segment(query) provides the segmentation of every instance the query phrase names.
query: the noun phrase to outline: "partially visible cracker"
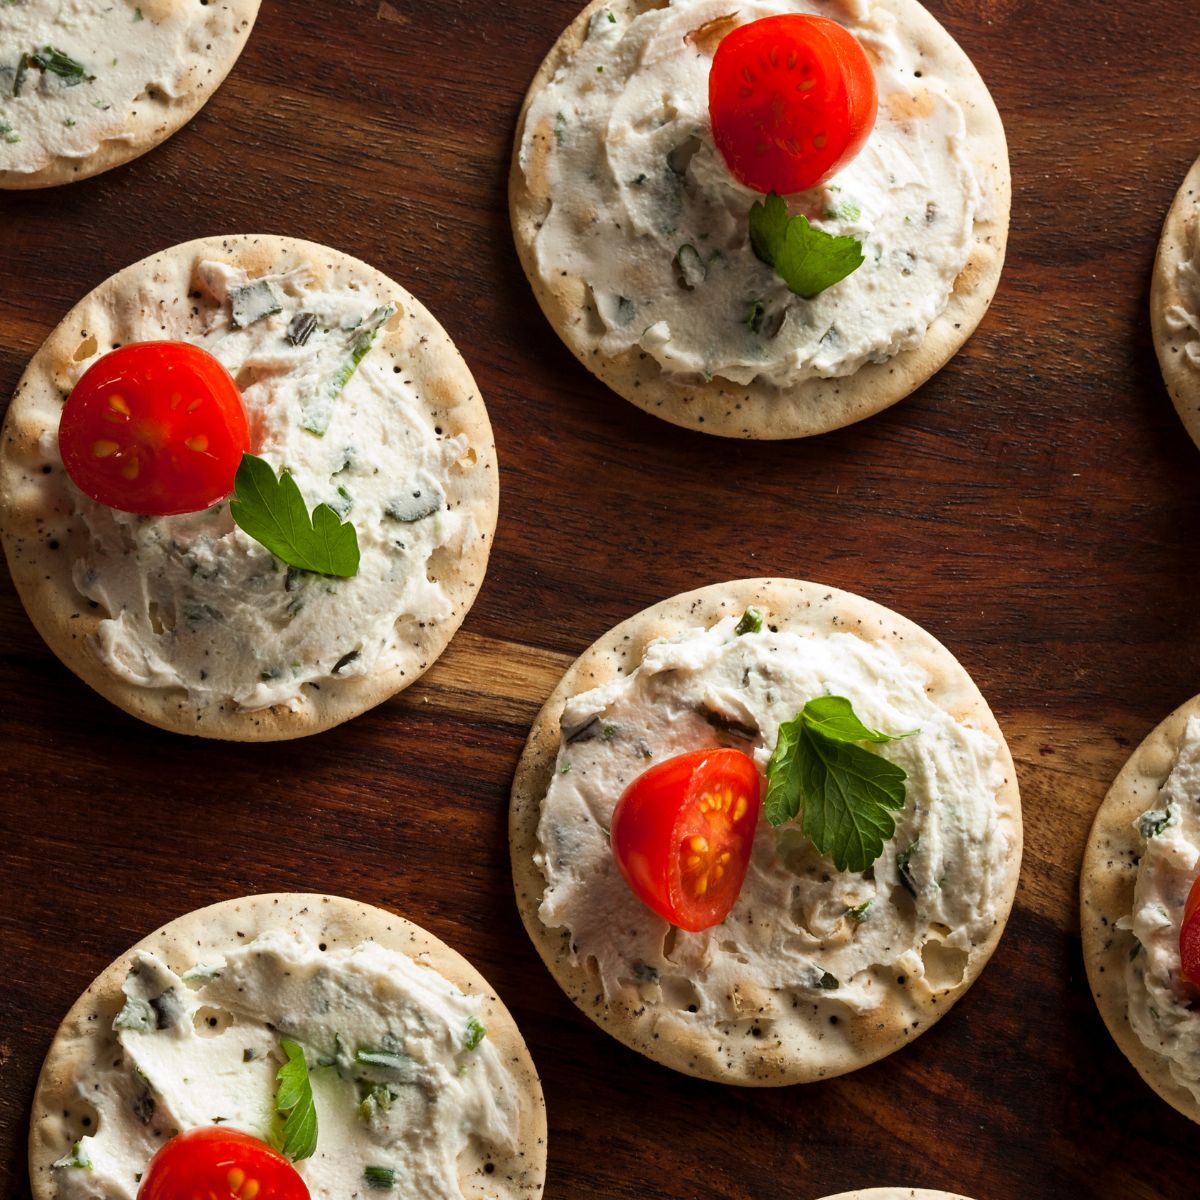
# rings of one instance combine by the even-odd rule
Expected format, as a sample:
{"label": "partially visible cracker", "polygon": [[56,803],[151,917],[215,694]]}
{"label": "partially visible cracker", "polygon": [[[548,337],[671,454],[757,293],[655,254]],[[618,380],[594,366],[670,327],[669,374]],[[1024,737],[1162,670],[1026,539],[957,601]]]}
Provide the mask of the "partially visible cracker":
{"label": "partially visible cracker", "polygon": [[[1151,286],[1150,311],[1154,344],[1168,392],[1190,436],[1200,447],[1200,161],[1199,157],[1184,180],[1165,219],[1156,257]],[[1191,283],[1186,285],[1181,271],[1186,263],[1190,264]]]}
{"label": "partially visible cracker", "polygon": [[842,1193],[834,1196],[823,1197],[823,1200],[970,1200],[961,1194],[925,1189],[883,1187]]}
{"label": "partially visible cracker", "polygon": [[[96,121],[102,131],[91,149],[68,153],[47,146],[43,137],[34,156],[29,153],[37,131],[31,132],[21,118],[29,113],[12,100],[0,113],[14,128],[13,155],[4,155],[5,145],[0,141],[0,189],[29,189],[55,186],[84,179],[137,158],[168,138],[196,114],[221,84],[241,54],[258,14],[260,0],[142,0],[136,5],[126,0],[97,5],[103,20],[119,24],[122,40],[134,42],[163,21],[182,26],[181,41],[187,42],[177,61],[163,65],[163,75],[139,80],[128,96],[105,106],[103,118],[88,111],[87,104],[102,105],[90,97],[87,82],[73,86],[67,95],[81,106],[80,111]],[[61,7],[52,0],[26,0],[27,7],[45,10],[49,18]],[[93,71],[113,70],[116,63],[96,63],[84,50],[71,45]],[[39,76],[36,70],[26,76],[25,94],[29,99]],[[20,147],[21,168],[5,165]],[[171,91],[158,81],[170,77]],[[6,52],[22,48],[6,44]]]}
{"label": "partially visible cracker", "polygon": [[[896,1051],[935,1023],[971,985],[995,950],[1006,923],[1017,886],[1022,848],[1021,808],[1015,770],[1000,728],[970,676],[945,647],[913,622],[880,605],[850,593],[810,582],[759,578],[706,586],[661,602],[626,620],[594,643],[572,664],[535,719],[514,779],[509,821],[510,850],[518,905],[525,927],[552,975],[582,1011],[625,1045],[678,1071],[715,1081],[753,1086],[773,1086],[812,1081],[852,1071]],[[573,960],[569,929],[545,927],[538,914],[547,881],[534,860],[542,801],[552,780],[560,739],[560,717],[567,699],[637,669],[648,643],[689,628],[710,626],[753,605],[762,611],[764,624],[773,628],[852,633],[868,641],[887,642],[901,657],[925,671],[929,698],[959,721],[988,733],[998,743],[1005,778],[997,799],[1000,831],[1009,844],[998,894],[997,922],[987,937],[971,948],[961,983],[945,992],[891,983],[879,1007],[858,1017],[833,1000],[819,999],[778,1019],[772,1032],[779,1046],[746,1035],[745,1023],[719,1022],[720,1036],[710,1037],[697,1029],[688,1038],[671,1028],[669,1038],[658,1031],[656,1010],[633,992],[606,1002],[596,967]]]}
{"label": "partially visible cracker", "polygon": [[[50,1164],[71,1150],[72,1139],[63,1132],[83,1107],[76,1083],[81,1068],[101,1055],[120,1051],[111,1023],[125,1000],[122,987],[135,951],[151,951],[177,974],[271,930],[298,931],[327,949],[351,948],[369,940],[424,963],[469,995],[483,995],[483,1021],[489,1038],[513,1078],[521,1101],[517,1148],[511,1153],[472,1140],[458,1162],[465,1200],[538,1200],[543,1190],[546,1161],[546,1115],[540,1082],[524,1041],[508,1010],[473,965],[424,929],[386,910],[340,897],[313,893],[270,893],[228,900],[180,916],[145,938],[108,966],[89,986],[63,1020],[47,1055],[35,1091],[29,1135],[29,1168],[33,1200],[56,1200],[58,1190]],[[89,1131],[81,1124],[74,1131],[74,1140]]]}
{"label": "partially visible cracker", "polygon": [[1190,1091],[1173,1081],[1167,1061],[1144,1044],[1129,1024],[1126,965],[1136,943],[1131,931],[1116,929],[1116,921],[1131,914],[1143,842],[1135,826],[1139,815],[1156,805],[1157,796],[1172,768],[1189,716],[1200,715],[1200,695],[1175,710],[1146,737],[1122,768],[1098,810],[1087,842],[1080,882],[1082,948],[1089,984],[1102,1017],[1118,1046],[1146,1082],[1167,1102],[1193,1121],[1200,1122],[1200,1105]]}

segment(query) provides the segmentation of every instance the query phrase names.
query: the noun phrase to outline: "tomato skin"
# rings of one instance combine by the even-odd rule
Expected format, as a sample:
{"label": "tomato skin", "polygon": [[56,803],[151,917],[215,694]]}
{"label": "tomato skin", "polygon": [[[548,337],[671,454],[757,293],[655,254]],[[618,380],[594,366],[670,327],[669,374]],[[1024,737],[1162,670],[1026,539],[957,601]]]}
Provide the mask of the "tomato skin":
{"label": "tomato skin", "polygon": [[1200,876],[1192,885],[1185,907],[1184,916],[1180,931],[1181,972],[1185,980],[1195,986],[1200,988]]}
{"label": "tomato skin", "polygon": [[261,1140],[238,1130],[222,1126],[196,1128],[173,1137],[158,1150],[147,1167],[138,1190],[137,1200],[192,1200],[196,1197],[215,1200],[311,1200],[308,1187],[289,1161]]}
{"label": "tomato skin", "polygon": [[803,14],[786,14],[757,20],[732,30],[717,46],[709,76],[709,108],[715,142],[732,174],[744,185],[759,192],[784,195],[810,189],[831,177],[859,152],[875,124],[878,104],[874,71],[861,45],[847,29],[829,18]]}
{"label": "tomato skin", "polygon": [[754,762],[739,750],[708,749],[683,754],[656,764],[633,780],[620,797],[611,822],[611,842],[616,862],[635,894],[651,909],[678,927],[695,932],[720,923],[729,913],[741,889],[748,866],[761,805],[761,780]]}
{"label": "tomato skin", "polygon": [[189,343],[145,342],[123,346],[97,360],[78,381],[64,407],[59,426],[59,448],[66,471],[81,490],[104,505],[129,512],[163,515],[200,511],[230,495],[242,453],[251,448],[247,418],[237,386],[223,366],[209,353]]}

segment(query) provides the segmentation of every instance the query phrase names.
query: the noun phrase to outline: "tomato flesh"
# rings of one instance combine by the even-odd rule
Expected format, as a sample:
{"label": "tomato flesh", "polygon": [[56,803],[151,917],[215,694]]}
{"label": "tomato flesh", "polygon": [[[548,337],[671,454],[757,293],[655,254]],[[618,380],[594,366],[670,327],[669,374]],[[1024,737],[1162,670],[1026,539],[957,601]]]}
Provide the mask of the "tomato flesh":
{"label": "tomato flesh", "polygon": [[307,1185],[289,1161],[261,1140],[235,1129],[218,1126],[193,1129],[171,1138],[155,1154],[145,1172],[137,1194],[138,1200],[309,1200],[310,1194]]}
{"label": "tomato flesh", "polygon": [[685,930],[698,931],[720,923],[730,912],[744,882],[761,805],[761,783],[757,767],[747,755],[733,749],[707,749],[680,755],[653,766],[633,780],[620,797],[612,818],[611,841],[616,862],[635,894],[656,913]]}
{"label": "tomato flesh", "polygon": [[1184,979],[1196,987],[1200,987],[1200,876],[1192,885],[1185,907],[1184,917],[1180,930],[1181,973]]}
{"label": "tomato flesh", "polygon": [[732,174],[744,185],[762,193],[774,191],[782,195],[805,190],[829,179],[860,151],[874,125],[877,113],[877,90],[873,69],[861,45],[847,29],[829,18],[802,14],[786,14],[757,20],[732,30],[717,46],[709,76],[709,108],[715,142]]}
{"label": "tomato flesh", "polygon": [[223,366],[209,353],[189,343],[149,342],[123,346],[102,357],[85,372],[67,400],[60,420],[59,445],[64,467],[78,488],[106,506],[130,512],[165,515],[202,510],[230,495],[242,453],[251,448],[247,418],[237,386]]}

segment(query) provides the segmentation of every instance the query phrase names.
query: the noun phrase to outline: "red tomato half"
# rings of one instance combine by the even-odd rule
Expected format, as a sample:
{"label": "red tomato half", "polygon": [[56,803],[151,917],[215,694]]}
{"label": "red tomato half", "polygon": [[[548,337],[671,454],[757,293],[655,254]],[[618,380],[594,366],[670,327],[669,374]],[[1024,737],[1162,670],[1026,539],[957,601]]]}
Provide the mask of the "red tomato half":
{"label": "red tomato half", "polygon": [[309,1189],[290,1162],[264,1142],[238,1130],[218,1126],[197,1128],[180,1134],[166,1142],[151,1159],[137,1193],[139,1200],[310,1200]]}
{"label": "red tomato half", "polygon": [[1200,876],[1190,890],[1180,931],[1181,972],[1185,980],[1200,988]]}
{"label": "red tomato half", "polygon": [[859,152],[874,125],[877,111],[877,91],[873,69],[861,45],[843,26],[828,18],[797,13],[760,19],[732,30],[717,46],[709,77],[709,107],[714,139],[732,174],[748,187],[763,193],[774,191],[783,195],[811,188],[833,175]]}
{"label": "red tomato half", "polygon": [[721,922],[732,908],[744,882],[761,805],[761,782],[755,763],[739,750],[709,749],[680,755],[647,769],[625,789],[613,814],[610,842],[618,865],[637,897],[665,919],[686,930],[699,931]]}
{"label": "red tomato half", "polygon": [[130,512],[163,515],[202,510],[230,494],[243,452],[251,448],[247,420],[237,386],[223,366],[210,354],[195,345],[171,342],[145,342],[122,347],[102,357],[85,372],[68,398],[60,420],[59,448],[67,472],[81,490],[104,505]]}

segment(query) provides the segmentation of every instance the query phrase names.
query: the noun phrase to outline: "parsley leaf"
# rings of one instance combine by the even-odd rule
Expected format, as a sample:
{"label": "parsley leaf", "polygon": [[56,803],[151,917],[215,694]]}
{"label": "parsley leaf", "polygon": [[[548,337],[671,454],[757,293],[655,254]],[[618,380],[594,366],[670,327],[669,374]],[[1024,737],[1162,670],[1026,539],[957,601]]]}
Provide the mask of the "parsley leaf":
{"label": "parsley leaf", "polygon": [[272,1145],[293,1162],[310,1156],[315,1152],[317,1141],[317,1120],[311,1083],[303,1050],[298,1044],[282,1038],[279,1045],[288,1058],[276,1075],[278,1086],[275,1098],[275,1106],[280,1116],[284,1117],[282,1129],[272,1136]]}
{"label": "parsley leaf", "polygon": [[752,247],[757,257],[775,270],[793,292],[808,300],[851,274],[865,261],[860,243],[853,237],[832,235],[811,226],[804,215],[790,216],[786,202],[773,191],[762,201],[755,201],[750,213],[750,234]]}
{"label": "parsley leaf", "polygon": [[463,1042],[464,1049],[471,1051],[476,1049],[486,1035],[486,1029],[476,1017],[472,1016],[468,1021]]}
{"label": "parsley leaf", "polygon": [[821,853],[831,856],[838,870],[864,871],[882,852],[884,844],[896,833],[892,812],[904,808],[906,774],[901,767],[854,743],[861,741],[880,742],[894,740],[893,736],[870,730],[858,720],[849,701],[839,697],[824,697],[809,702],[794,719],[781,725],[778,740],[768,766],[764,813],[774,826],[803,815],[803,831]]}
{"label": "parsley leaf", "polygon": [[356,531],[352,525],[343,522],[328,504],[319,504],[310,516],[300,490],[288,470],[284,469],[278,479],[269,463],[256,456],[245,453],[235,476],[235,496],[230,502],[230,510],[236,524],[288,565],[322,575],[346,577],[357,574],[360,556]]}

